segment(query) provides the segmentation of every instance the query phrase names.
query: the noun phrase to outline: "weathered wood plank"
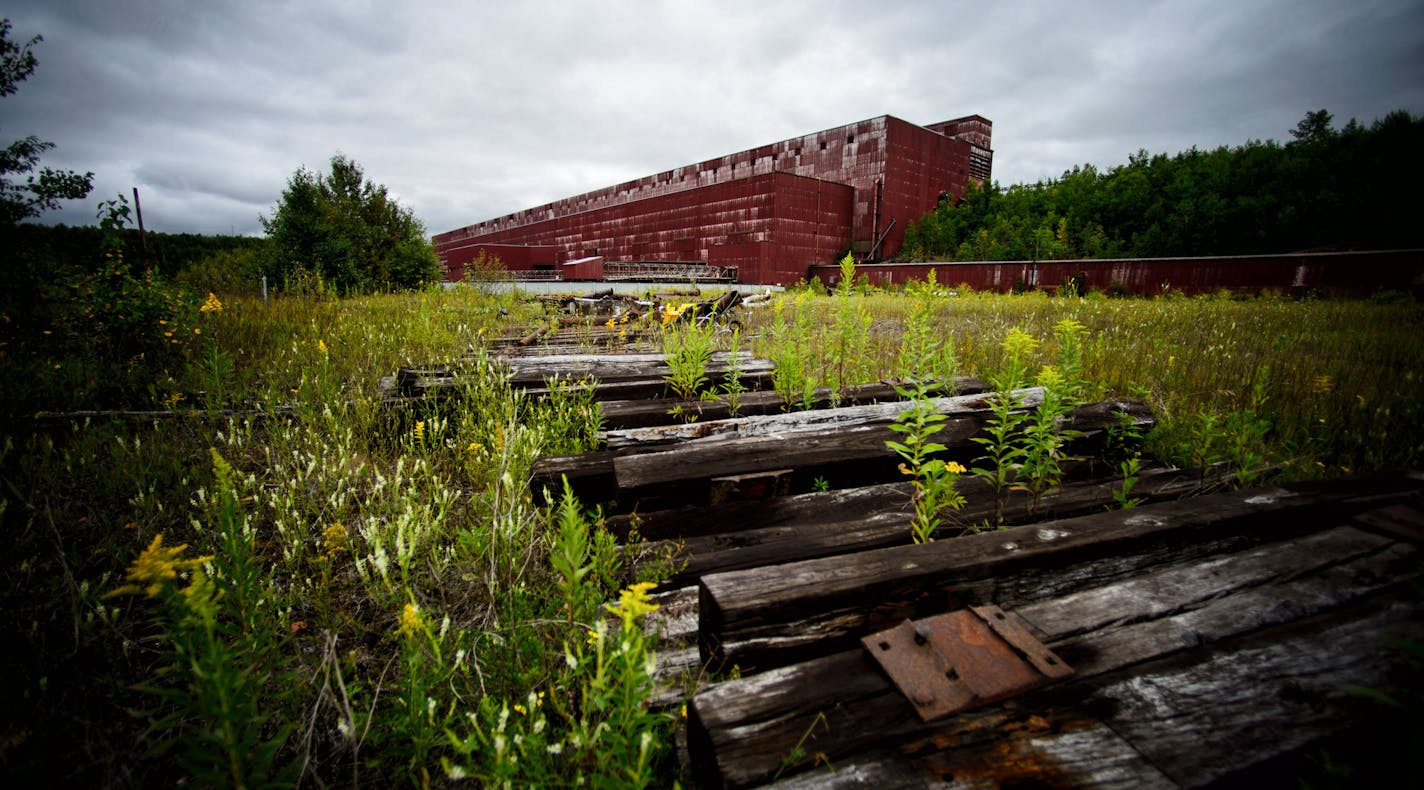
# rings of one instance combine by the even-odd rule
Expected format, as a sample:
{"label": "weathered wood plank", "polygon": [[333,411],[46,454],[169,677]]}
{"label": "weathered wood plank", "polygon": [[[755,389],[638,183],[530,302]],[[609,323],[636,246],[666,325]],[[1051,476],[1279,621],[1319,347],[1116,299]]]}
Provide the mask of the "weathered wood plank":
{"label": "weathered wood plank", "polygon": [[[511,383],[517,387],[542,385],[546,379],[555,378],[575,382],[590,379],[605,382],[663,378],[673,372],[667,361],[667,355],[660,353],[635,353],[631,354],[576,354],[512,357],[506,360]],[[771,370],[774,366],[770,361],[751,357],[743,351],[740,361],[740,369],[745,373],[759,373]],[[705,369],[709,375],[725,373],[732,352],[714,352]]]}
{"label": "weathered wood plank", "polygon": [[766,785],[777,790],[846,790],[854,788],[888,789],[933,787],[960,790],[989,787],[1015,787],[1090,788],[1117,790],[1178,787],[1111,728],[1095,721],[1033,716],[1021,721],[1007,720],[1000,722],[1012,736],[922,755],[889,749],[870,751]]}
{"label": "weathered wood plank", "polygon": [[[911,406],[902,402],[711,422],[685,426],[698,436],[666,449],[615,458],[614,471],[620,489],[633,490],[645,487],[781,468],[813,469],[837,464],[874,462],[884,471],[894,472],[899,457],[885,443],[904,438],[890,428],[895,416]],[[933,439],[953,452],[978,452],[971,439],[982,434],[991,415],[980,395],[937,400],[937,409],[947,417]],[[1138,427],[1149,427],[1154,421],[1144,405],[1125,401],[1096,404],[1075,409],[1069,416],[1068,427],[1079,434],[1069,448],[1070,452],[1084,452],[1101,437],[1102,431],[1122,425],[1118,414],[1126,414]],[[1023,390],[1022,401],[1028,407],[1043,395],[1041,390]]]}
{"label": "weathered wood plank", "polygon": [[[667,534],[673,537],[645,542],[637,550],[657,552],[659,556],[672,556],[677,569],[665,582],[672,585],[693,583],[703,575],[902,545],[911,543],[912,486],[906,483],[799,496],[796,502],[777,501],[782,507],[765,527],[757,512],[745,508],[723,512],[720,507],[696,509],[711,512],[713,531],[704,531],[701,519],[689,530],[675,519],[656,513],[641,520],[639,535]],[[1112,505],[1121,481],[1087,480],[1065,484],[1061,489],[1043,497],[1036,510],[1026,492],[1011,492],[1005,507],[1006,523],[1011,525],[1044,518],[1062,518],[1098,512]],[[967,500],[963,509],[945,512],[939,538],[952,538],[993,517],[996,505],[988,482],[980,478],[964,478],[958,488]],[[1134,495],[1149,503],[1202,493],[1203,478],[1195,471],[1157,468],[1141,471]],[[792,503],[802,506],[797,518],[784,515]],[[868,507],[869,496],[873,496],[877,506]],[[861,493],[854,498],[840,494]],[[686,517],[689,509],[676,511]]]}
{"label": "weathered wood plank", "polygon": [[[956,751],[999,735],[1007,722],[1038,710],[1033,700],[1062,698],[1062,692],[1043,691],[1016,699],[1010,707],[976,712],[925,725],[861,650],[852,650],[712,686],[697,695],[690,706],[689,741],[700,782],[743,786],[767,780],[784,767],[783,760],[799,744],[807,756],[800,761],[807,766],[817,752],[834,764],[877,743],[910,742],[915,737],[931,737]],[[1154,619],[1105,628],[1064,638],[1059,622],[1072,629],[1074,619],[1056,617],[1047,601],[1035,612],[1050,647],[1076,669],[1076,678],[1067,684],[1080,699],[1102,683],[1095,678],[1138,671],[1143,662],[1194,649],[1194,655],[1229,654],[1236,639],[1276,626],[1291,627],[1401,586],[1400,580],[1418,572],[1418,548],[1383,540],[1346,527],[1314,546],[1310,566],[1261,584],[1244,559],[1231,570],[1245,573],[1232,594],[1214,595],[1209,588],[1221,582],[1211,581],[1202,589],[1184,589],[1179,606],[1165,607],[1161,597],[1144,604],[1143,615]],[[1183,568],[1164,570],[1160,590],[1181,588]],[[1377,637],[1368,651],[1379,652],[1378,621],[1363,632]],[[1196,568],[1204,578],[1221,569],[1208,566]],[[1105,595],[1097,600],[1111,607],[1120,599]],[[1097,615],[1098,621],[1109,622],[1112,612]],[[1359,553],[1372,540],[1376,550]],[[1068,610],[1082,602],[1066,601]]]}
{"label": "weathered wood plank", "polygon": [[1363,617],[1346,619],[1326,628],[1286,627],[1290,635],[1265,634],[1234,650],[1213,651],[1197,660],[1171,660],[1151,665],[1099,689],[1083,706],[1112,710],[1107,722],[1179,786],[1199,786],[1229,778],[1271,758],[1309,746],[1321,738],[1346,731],[1378,715],[1367,701],[1344,690],[1347,684],[1393,690],[1392,676],[1406,667],[1405,655],[1390,643],[1391,638],[1421,639],[1424,629],[1416,602],[1402,602]]}
{"label": "weathered wood plank", "polygon": [[[815,439],[820,437],[798,435],[851,428],[888,425],[914,405],[904,400],[862,405],[769,414],[613,431],[605,433],[609,449],[641,445],[658,448],[668,445],[677,445],[662,452],[704,454],[718,442],[751,437],[779,437],[796,432],[798,441]],[[935,399],[935,410],[953,418],[971,418],[979,425],[989,414],[984,394],[975,394]],[[1025,410],[1042,402],[1042,387],[1014,391]]]}
{"label": "weathered wood plank", "polygon": [[[654,401],[644,400],[609,400],[601,404],[605,429],[613,431],[673,424],[677,420],[669,413],[680,401],[663,399]],[[780,394],[770,391],[743,393],[739,399],[738,414],[732,415],[725,397],[696,404],[694,412],[700,421],[715,420],[780,413],[786,410],[786,405]],[[860,405],[904,400],[891,383],[871,383],[848,388],[839,395],[839,404]],[[932,388],[930,393],[968,395],[988,392],[988,384],[977,378],[958,377],[944,385]],[[812,403],[812,409],[832,408],[832,392],[828,387],[817,390]],[[610,447],[622,443],[622,439],[614,440],[610,436]]]}
{"label": "weathered wood plank", "polygon": [[[653,451],[616,457],[613,468],[620,489],[630,490],[785,467],[815,469],[841,464],[872,464],[866,474],[893,474],[898,458],[885,442],[903,438],[889,428],[895,416],[910,406],[903,402],[693,424],[685,429],[696,436],[669,448],[653,447]],[[939,411],[947,416],[934,440],[962,453],[978,451],[970,439],[981,434],[992,415],[979,395],[938,400]],[[1071,412],[1068,426],[1080,434],[1070,449],[1082,453],[1101,437],[1103,431],[1121,424],[1118,413],[1128,413],[1135,424],[1151,426],[1153,419],[1142,404],[1114,401],[1082,407]],[[1041,397],[1041,390],[1024,390],[1021,399],[1028,406]]]}
{"label": "weathered wood plank", "polygon": [[[582,390],[591,390],[592,399],[599,402],[617,402],[629,399],[654,399],[661,404],[677,403],[670,399],[671,393],[669,382],[664,377],[613,381],[563,383],[564,387],[572,386]],[[767,370],[758,372],[743,371],[740,380],[743,387],[751,393],[771,388],[772,384],[772,371]],[[524,393],[532,397],[544,397],[551,391],[546,385],[532,386],[522,388]],[[709,373],[709,381],[715,386],[720,386],[725,380],[725,376],[719,372]],[[670,420],[674,417],[669,414],[665,417]]]}
{"label": "weathered wood plank", "polygon": [[1114,511],[914,546],[904,546],[767,567],[707,575],[701,579],[700,630],[704,656],[718,663],[730,660],[747,666],[769,666],[805,657],[817,641],[855,638],[880,625],[941,607],[949,595],[976,583],[1032,570],[1042,575],[1099,557],[1122,559],[1128,571],[1158,557],[1164,549],[1234,535],[1247,528],[1259,542],[1284,534],[1305,534],[1338,519],[1410,496],[1420,489],[1420,481],[1404,476],[1336,484],[1307,484],[1210,495],[1126,511]]}
{"label": "weathered wood plank", "polygon": [[[527,355],[495,358],[495,363],[504,373],[513,387],[533,395],[548,394],[548,381],[557,380],[568,386],[575,385],[594,389],[595,398],[609,400],[629,398],[662,397],[668,394],[665,377],[672,374],[664,353],[604,354]],[[458,366],[436,366],[427,368],[403,367],[394,375],[382,378],[378,387],[383,398],[442,397],[458,392],[465,374]],[[770,385],[773,362],[744,356],[739,366],[741,384],[750,391]],[[720,385],[726,378],[729,352],[715,352],[706,368],[709,385]]]}

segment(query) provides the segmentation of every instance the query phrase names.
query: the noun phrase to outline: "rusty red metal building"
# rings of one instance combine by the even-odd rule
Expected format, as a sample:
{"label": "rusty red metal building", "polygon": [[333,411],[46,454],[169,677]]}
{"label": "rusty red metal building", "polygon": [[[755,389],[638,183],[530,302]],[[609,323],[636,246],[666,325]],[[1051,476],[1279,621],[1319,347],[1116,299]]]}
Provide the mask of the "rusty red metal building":
{"label": "rusty red metal building", "polygon": [[968,180],[987,181],[992,174],[992,122],[977,115],[921,126],[887,115],[747,150],[556,201],[434,236],[434,244],[448,280],[461,280],[468,263],[482,253],[499,257],[510,270],[550,270],[574,278],[599,269],[590,260],[688,262],[736,268],[741,283],[789,284],[806,277],[809,265],[831,262],[852,248],[862,258],[881,260],[898,252],[906,227],[944,199],[960,197]]}
{"label": "rusty red metal building", "polygon": [[[1227,291],[1238,294],[1255,294],[1269,291],[1293,294],[1317,293],[1330,296],[1365,296],[1387,289],[1424,296],[1424,249],[1302,253],[1266,255],[1132,259],[884,263],[858,266],[857,272],[876,286],[893,286],[926,279],[932,271],[937,282],[948,288],[962,286],[981,291],[1042,290],[1057,291],[1069,283],[1083,293],[1094,290],[1150,296],[1173,292],[1192,295]],[[810,268],[810,275],[828,284],[839,275],[838,267],[824,263]]]}

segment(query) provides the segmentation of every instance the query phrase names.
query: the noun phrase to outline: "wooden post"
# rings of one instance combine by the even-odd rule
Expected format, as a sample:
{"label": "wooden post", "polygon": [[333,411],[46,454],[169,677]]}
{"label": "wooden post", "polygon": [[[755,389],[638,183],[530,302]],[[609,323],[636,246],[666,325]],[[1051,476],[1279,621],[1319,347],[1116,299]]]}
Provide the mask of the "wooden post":
{"label": "wooden post", "polygon": [[146,238],[144,225],[139,197],[139,192],[137,187],[133,187],[133,192],[136,218],[139,230],[140,248],[141,261],[145,270],[149,268],[147,251],[146,246]]}

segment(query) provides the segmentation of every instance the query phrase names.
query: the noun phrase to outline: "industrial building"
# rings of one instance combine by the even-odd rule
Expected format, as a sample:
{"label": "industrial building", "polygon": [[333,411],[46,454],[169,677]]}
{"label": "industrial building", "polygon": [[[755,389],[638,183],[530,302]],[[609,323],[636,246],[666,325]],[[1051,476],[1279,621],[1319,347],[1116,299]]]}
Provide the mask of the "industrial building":
{"label": "industrial building", "polygon": [[467,265],[481,254],[498,257],[509,271],[532,277],[575,280],[658,278],[659,273],[763,284],[791,284],[806,277],[810,266],[834,261],[852,249],[861,260],[884,260],[899,251],[906,227],[946,199],[958,199],[969,181],[988,181],[992,166],[992,122],[977,115],[921,126],[886,115],[688,165],[481,222],[433,237],[447,280],[462,280]]}

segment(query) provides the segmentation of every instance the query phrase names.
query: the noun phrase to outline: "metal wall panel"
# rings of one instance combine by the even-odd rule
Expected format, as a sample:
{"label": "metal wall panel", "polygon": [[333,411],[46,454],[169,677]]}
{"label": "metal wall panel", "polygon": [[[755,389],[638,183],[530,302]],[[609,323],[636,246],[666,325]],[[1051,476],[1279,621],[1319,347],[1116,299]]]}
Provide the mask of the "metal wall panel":
{"label": "metal wall panel", "polygon": [[[950,131],[987,143],[991,126],[978,115],[941,124],[934,131],[888,116],[881,116],[693,164],[564,199],[435,236],[437,253],[444,259],[447,251],[474,241],[558,246],[560,261],[599,254],[609,260],[708,260],[711,247],[731,245],[744,252],[748,264],[740,265],[742,280],[784,282],[789,273],[852,246],[864,254],[888,227],[881,257],[897,251],[907,225],[935,206],[941,194],[960,195],[969,172],[971,141],[944,136]],[[783,219],[782,212],[796,204],[790,185],[770,186],[757,180],[775,176],[795,176],[849,186],[851,198],[844,211],[826,188],[816,188],[829,202],[818,216]],[[772,232],[781,226],[798,241],[790,244]],[[770,264],[775,255],[794,255],[798,257]],[[823,226],[832,220],[843,224],[834,230]],[[806,222],[819,229],[805,232]]]}
{"label": "metal wall panel", "polygon": [[[864,265],[857,269],[877,285],[901,284],[924,279],[932,268],[940,285],[952,288],[963,283],[976,290],[1007,291],[1018,287],[1053,291],[1072,278],[1085,289],[1106,289],[1119,286],[1134,295],[1157,296],[1168,289],[1191,295],[1224,291],[1247,294],[1271,291],[1294,293],[1318,292],[1329,295],[1364,296],[1385,288],[1424,295],[1424,250],[1327,253],[1189,258],[978,262],[938,262]],[[811,266],[811,274],[826,281],[838,271],[833,265]]]}

